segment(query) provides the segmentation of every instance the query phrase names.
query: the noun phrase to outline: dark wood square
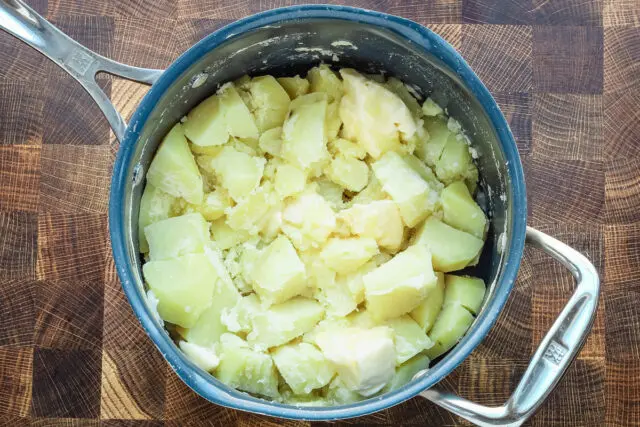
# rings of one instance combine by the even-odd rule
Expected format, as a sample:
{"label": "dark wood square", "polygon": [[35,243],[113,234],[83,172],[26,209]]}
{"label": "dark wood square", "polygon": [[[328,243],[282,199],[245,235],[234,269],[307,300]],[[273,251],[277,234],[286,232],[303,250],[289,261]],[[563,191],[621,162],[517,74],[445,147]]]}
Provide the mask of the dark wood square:
{"label": "dark wood square", "polygon": [[479,404],[490,406],[498,406],[504,404],[513,392],[526,368],[527,364],[521,360],[515,359],[505,359],[490,357],[488,358],[478,355],[474,351],[461,368],[459,394],[465,398]]}
{"label": "dark wood square", "polygon": [[113,351],[120,350],[137,350],[143,348],[149,348],[149,351],[157,351],[152,346],[150,339],[145,332],[135,316],[118,280],[113,259],[109,250],[107,258],[107,265],[105,269],[105,277],[103,335],[103,346],[105,350]]}
{"label": "dark wood square", "polygon": [[536,226],[540,224],[545,224],[563,222],[567,224],[603,224],[605,199],[604,188],[604,163],[597,161],[558,160],[548,158],[540,158],[533,156],[528,161],[529,170],[527,189],[531,196],[531,214],[529,220],[530,225]]}
{"label": "dark wood square", "polygon": [[421,24],[438,23],[462,23],[462,4],[463,0],[389,0],[378,2],[366,2],[370,5],[362,5],[367,8],[373,8],[377,10],[384,10],[386,5],[386,12],[396,15],[407,17]]}
{"label": "dark wood square", "polygon": [[532,84],[532,47],[531,42],[532,32],[530,27],[522,26],[498,25],[464,25],[462,31],[462,54],[490,91],[500,93],[529,92]]}
{"label": "dark wood square", "polygon": [[529,24],[531,20],[532,0],[463,0],[462,13],[462,18],[464,23],[477,24],[505,24],[524,25]]}
{"label": "dark wood square", "polygon": [[[612,289],[626,286],[627,289],[635,287],[634,283],[640,283],[640,269],[634,267],[640,264],[640,224],[630,224],[628,225],[606,225],[604,232],[605,254],[605,283],[608,285],[605,291]],[[610,308],[615,309],[612,305]]]}
{"label": "dark wood square", "polygon": [[100,383],[101,361],[100,351],[44,349],[35,347],[33,361],[33,380],[31,414],[35,417],[74,418],[98,418],[100,410]]}
{"label": "dark wood square", "polygon": [[165,395],[165,379],[167,367],[159,351],[150,344],[135,350],[116,350],[104,351],[102,356],[101,405],[101,419],[161,419],[163,414]]}
{"label": "dark wood square", "polygon": [[[45,125],[43,133],[43,143],[50,144],[99,145],[108,143],[110,128],[100,109],[82,87],[71,77],[56,68],[48,78],[48,83],[49,90],[46,90],[43,117]],[[98,82],[103,91],[108,95],[110,94],[111,82],[107,77],[98,78]]]}
{"label": "dark wood square", "polygon": [[132,420],[114,419],[112,420],[102,420],[100,424],[103,427],[162,427],[167,425],[163,421],[157,420]]}
{"label": "dark wood square", "polygon": [[22,81],[28,81],[42,90],[45,87],[47,72],[57,66],[46,60],[40,53],[3,31],[0,34],[0,52],[2,52],[2,61],[0,61],[0,77],[6,85],[7,82],[15,83]]}
{"label": "dark wood square", "polygon": [[607,161],[605,167],[606,218],[608,224],[628,224],[640,222],[640,211],[638,208],[638,201],[640,197],[640,176],[638,172],[640,169],[640,160],[636,157],[630,157]]}
{"label": "dark wood square", "polygon": [[114,18],[110,16],[104,16],[101,14],[93,15],[79,14],[71,14],[57,15],[54,10],[50,19],[52,23],[66,34],[84,46],[101,55],[109,57],[113,55],[113,46]]}
{"label": "dark wood square", "polygon": [[22,212],[0,212],[0,277],[4,280],[15,278],[21,280],[35,278],[36,269],[37,243],[37,214]]}
{"label": "dark wood square", "polygon": [[[114,45],[114,59],[121,62],[136,66],[160,69],[166,69],[182,52],[177,48],[176,15],[164,18],[150,16],[143,18],[137,14],[129,14],[115,20]],[[133,7],[144,7],[140,4],[125,1],[121,3],[128,3]],[[157,5],[149,3],[147,7],[154,10]],[[142,10],[141,14],[146,15]]]}
{"label": "dark wood square", "polygon": [[33,349],[30,347],[0,347],[0,391],[0,414],[4,416],[21,417],[28,416],[29,412],[31,397],[31,383],[33,356]]}
{"label": "dark wood square", "polygon": [[35,309],[35,292],[36,284],[34,280],[21,278],[15,279],[0,279],[0,347],[28,346],[33,344]]}
{"label": "dark wood square", "polygon": [[42,147],[40,190],[40,203],[41,211],[76,213],[80,212],[97,213],[107,213],[112,161],[109,146],[82,146],[47,144]]}
{"label": "dark wood square", "polygon": [[532,152],[534,156],[558,159],[583,160],[602,160],[604,155],[604,143],[602,131],[603,112],[602,101],[602,95],[576,95],[572,94],[536,93],[533,97],[533,141]]}
{"label": "dark wood square", "polygon": [[531,425],[544,427],[555,426],[567,426],[567,414],[572,414],[572,424],[583,426],[599,426],[604,425],[605,396],[605,368],[601,359],[578,359],[574,361],[559,384],[531,421]]}
{"label": "dark wood square", "polygon": [[33,425],[30,419],[26,417],[15,417],[7,415],[0,415],[0,425],[6,426],[17,427],[29,427]]}
{"label": "dark wood square", "polygon": [[[255,5],[253,0],[240,0],[233,2],[227,2],[223,0],[177,0],[177,15],[181,18],[197,19],[204,18],[235,20],[251,14],[253,9],[261,4]],[[269,7],[276,7],[275,4]]]}
{"label": "dark wood square", "polygon": [[614,283],[608,282],[603,296],[607,320],[606,325],[606,354],[609,361],[628,362],[640,360],[640,331],[635,323],[640,316],[640,287],[632,283]]}
{"label": "dark wood square", "polygon": [[521,155],[526,155],[530,153],[532,141],[532,96],[527,93],[492,93],[495,99],[508,122],[511,130],[516,140],[518,150]]}
{"label": "dark wood square", "polygon": [[106,215],[90,214],[73,214],[43,213],[38,216],[38,261],[37,270],[39,280],[58,281],[65,281],[77,283],[102,283],[105,265],[107,223]]}
{"label": "dark wood square", "polygon": [[640,364],[636,363],[631,364],[627,363],[608,362],[606,372],[606,401],[607,403],[605,425],[618,426],[627,426],[636,424],[640,417],[640,406],[638,403],[638,396],[640,396]]}
{"label": "dark wood square", "polygon": [[10,145],[0,145],[0,164],[2,167],[0,170],[0,210],[9,211],[36,212],[38,207],[38,190],[40,174],[41,146],[23,145],[12,146]]}
{"label": "dark wood square", "polygon": [[30,426],[35,427],[101,427],[100,421],[96,419],[78,418],[33,418]]}
{"label": "dark wood square", "polygon": [[7,81],[0,79],[0,119],[0,145],[23,144],[38,145],[42,143],[42,116],[44,101],[43,89],[39,84],[25,81],[26,80]]}
{"label": "dark wood square", "polygon": [[440,24],[436,23],[434,24],[426,24],[425,26],[439,35],[455,48],[458,52],[461,48],[462,40],[462,24]]}
{"label": "dark wood square", "polygon": [[534,89],[539,92],[575,93],[594,94],[602,93],[603,85],[603,30],[599,27],[572,27],[550,26],[535,26],[533,30],[533,75]]}
{"label": "dark wood square", "polygon": [[622,95],[624,91],[637,89],[640,85],[640,26],[634,27],[612,27],[604,29],[604,90],[608,93],[615,93]]}
{"label": "dark wood square", "polygon": [[540,0],[532,0],[532,7],[533,23],[541,25],[585,26],[602,26],[602,13],[604,0],[593,0],[589,1],[577,0],[550,1]]}
{"label": "dark wood square", "polygon": [[614,160],[623,162],[640,158],[640,125],[640,119],[637,108],[640,97],[640,86],[617,92],[605,92],[603,99],[604,110],[603,133],[606,144],[606,153],[608,158]]}
{"label": "dark wood square", "polygon": [[[125,18],[160,19],[175,19],[177,15],[177,0],[155,0],[152,2],[133,2],[129,0],[114,0],[115,10],[116,16]],[[146,35],[150,36],[154,33],[151,32]]]}
{"label": "dark wood square", "polygon": [[100,350],[102,346],[103,314],[103,286],[101,282],[57,281],[43,281],[38,283],[36,290],[37,309],[34,342],[40,347],[73,350]]}

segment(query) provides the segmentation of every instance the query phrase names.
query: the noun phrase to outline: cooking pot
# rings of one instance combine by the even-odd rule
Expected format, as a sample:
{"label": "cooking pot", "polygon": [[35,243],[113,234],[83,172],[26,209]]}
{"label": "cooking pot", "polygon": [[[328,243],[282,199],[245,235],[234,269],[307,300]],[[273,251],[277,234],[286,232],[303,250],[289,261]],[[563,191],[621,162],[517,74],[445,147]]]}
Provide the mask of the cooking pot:
{"label": "cooking pot", "polygon": [[[409,20],[377,12],[342,6],[310,5],[281,8],[247,17],[216,31],[194,45],[164,71],[126,66],[94,53],[63,34],[20,0],[0,0],[0,27],[43,53],[74,77],[99,105],[121,143],[112,176],[109,212],[110,233],[116,268],[124,291],[139,321],[179,377],[190,387],[209,401],[236,409],[292,419],[329,420],[359,416],[382,410],[415,396],[423,397],[479,425],[519,425],[532,415],[550,393],[580,349],[590,329],[596,310],[599,292],[599,276],[593,265],[581,254],[553,238],[526,226],[526,194],[523,173],[514,138],[494,99],[461,56],[437,34]],[[463,125],[478,155],[477,162],[481,176],[481,192],[478,199],[490,215],[491,225],[477,273],[488,283],[488,293],[477,318],[459,344],[400,389],[358,403],[327,407],[300,407],[262,400],[228,387],[187,360],[152,313],[145,297],[137,238],[137,218],[144,177],[157,146],[170,127],[221,84],[247,74],[292,75],[303,72],[322,61],[338,67],[350,67],[369,73],[383,72],[403,80],[422,95],[430,95]],[[545,251],[566,266],[577,280],[575,292],[537,349],[516,390],[503,406],[484,407],[441,390],[435,385],[456,368],[484,338],[496,320],[514,284],[526,241]],[[94,80],[101,71],[152,85],[127,125]]]}

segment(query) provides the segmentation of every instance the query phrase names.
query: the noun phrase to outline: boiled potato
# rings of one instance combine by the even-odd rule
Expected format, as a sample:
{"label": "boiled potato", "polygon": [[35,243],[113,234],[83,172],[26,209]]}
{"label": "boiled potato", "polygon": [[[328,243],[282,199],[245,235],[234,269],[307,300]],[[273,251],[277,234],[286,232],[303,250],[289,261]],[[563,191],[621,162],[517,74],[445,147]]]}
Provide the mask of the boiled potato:
{"label": "boiled potato", "polygon": [[431,255],[424,245],[415,245],[396,255],[392,259],[371,272],[366,274],[363,278],[367,308],[371,315],[380,320],[396,317],[409,312],[419,305],[427,294],[429,289],[435,287],[437,279],[431,265]]}
{"label": "boiled potato", "polygon": [[146,282],[159,301],[157,309],[160,315],[164,320],[186,328],[194,326],[200,316],[211,304],[217,276],[216,272],[205,254],[191,254],[168,260],[151,261],[143,264],[143,274]]}
{"label": "boiled potato", "polygon": [[473,263],[479,255],[484,243],[481,239],[451,227],[433,216],[426,220],[418,231],[415,237],[414,243],[418,245],[423,245],[431,251],[433,263],[433,266],[436,271],[447,272],[459,270]]}
{"label": "boiled potato", "polygon": [[431,329],[437,317],[441,310],[444,301],[445,283],[445,277],[444,273],[436,272],[437,282],[435,287],[429,290],[424,300],[414,309],[408,314],[419,324],[424,331],[428,333]]}
{"label": "boiled potato", "polygon": [[155,154],[146,176],[148,183],[161,190],[175,197],[181,197],[190,203],[200,204],[204,196],[202,178],[197,165],[187,143],[182,126],[177,123],[162,141]]}
{"label": "boiled potato", "polygon": [[161,190],[150,184],[147,184],[141,198],[138,223],[138,233],[140,252],[147,253],[149,250],[148,244],[144,230],[149,225],[168,218],[174,215],[179,202],[175,197]]}
{"label": "boiled potato", "polygon": [[473,314],[477,314],[480,307],[484,299],[486,288],[484,281],[482,279],[468,276],[445,275],[445,284],[444,305],[456,304],[462,306],[468,310]]}
{"label": "boiled potato", "polygon": [[389,152],[371,165],[376,178],[380,181],[385,192],[389,194],[398,207],[403,220],[407,226],[413,227],[433,212],[438,198],[437,192],[430,187],[428,183],[405,162],[400,155],[394,152]]}
{"label": "boiled potato", "polygon": [[483,211],[472,197],[465,183],[461,181],[456,181],[447,186],[441,193],[441,201],[443,209],[443,219],[445,223],[455,228],[473,235],[483,240],[486,233],[487,219]]}
{"label": "boiled potato", "polygon": [[400,388],[461,340],[481,307],[487,289],[482,279],[452,273],[478,262],[489,221],[472,197],[478,183],[478,170],[472,160],[477,156],[460,124],[431,98],[419,102],[414,88],[391,76],[362,74],[350,69],[334,70],[323,63],[309,70],[305,77],[244,76],[226,84],[194,108],[164,138],[148,172],[138,218],[140,249],[144,254],[143,271],[149,308],[161,324],[166,324],[187,359],[231,387],[267,399],[298,406],[322,406],[353,403]]}
{"label": "boiled potato", "polygon": [[308,93],[310,84],[308,80],[297,75],[293,77],[282,77],[277,79],[278,83],[283,87],[289,96],[292,100]]}

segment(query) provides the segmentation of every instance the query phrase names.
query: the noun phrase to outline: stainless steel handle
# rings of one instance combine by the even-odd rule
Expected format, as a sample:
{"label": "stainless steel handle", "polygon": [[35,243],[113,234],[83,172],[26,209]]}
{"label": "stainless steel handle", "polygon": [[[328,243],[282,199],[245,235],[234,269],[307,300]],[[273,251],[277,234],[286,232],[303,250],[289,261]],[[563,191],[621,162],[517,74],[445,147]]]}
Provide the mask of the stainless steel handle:
{"label": "stainless steel handle", "polygon": [[105,116],[119,141],[123,140],[126,127],[126,123],[107,96],[98,85],[95,79],[96,73],[105,72],[147,84],[153,84],[162,75],[162,70],[138,68],[119,63],[97,54],[83,46],[63,33],[28,6],[20,0],[0,0],[0,28],[31,46],[49,58],[77,80],[95,101]]}
{"label": "stainless steel handle", "polygon": [[570,270],[577,283],[574,293],[540,344],[516,389],[506,403],[498,407],[488,407],[471,402],[465,399],[434,387],[420,394],[436,404],[480,426],[520,426],[537,410],[558,383],[566,370],[581,348],[590,330],[596,313],[600,283],[598,274],[592,263],[580,253],[563,243],[531,227],[527,227],[527,242],[545,251],[560,262]]}

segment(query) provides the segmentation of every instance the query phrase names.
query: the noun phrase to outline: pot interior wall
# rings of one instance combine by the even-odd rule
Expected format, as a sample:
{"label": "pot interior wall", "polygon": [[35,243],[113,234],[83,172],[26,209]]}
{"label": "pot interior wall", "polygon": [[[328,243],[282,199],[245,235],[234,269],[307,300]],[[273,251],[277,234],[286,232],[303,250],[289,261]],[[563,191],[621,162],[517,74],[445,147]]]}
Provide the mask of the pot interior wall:
{"label": "pot interior wall", "polygon": [[[318,63],[324,62],[336,68],[349,67],[368,73],[383,73],[401,79],[412,87],[421,96],[431,96],[461,123],[479,155],[477,161],[481,176],[481,185],[477,199],[490,216],[491,222],[486,245],[478,266],[470,273],[483,277],[490,288],[485,304],[494,295],[507,254],[501,250],[511,237],[509,224],[511,216],[510,183],[503,151],[484,110],[455,75],[455,71],[446,67],[439,59],[394,33],[362,23],[325,19],[287,22],[277,26],[268,26],[230,38],[221,45],[205,54],[195,63],[167,90],[143,127],[133,160],[129,166],[132,179],[125,204],[130,261],[134,266],[141,293],[143,289],[140,270],[141,259],[137,251],[137,222],[139,199],[145,184],[139,172],[146,171],[156,149],[166,132],[194,106],[206,97],[214,93],[221,84],[244,75],[272,74],[278,76],[301,74]],[[199,86],[193,82],[201,83],[205,74],[207,80]],[[133,173],[139,163],[142,167]]]}

